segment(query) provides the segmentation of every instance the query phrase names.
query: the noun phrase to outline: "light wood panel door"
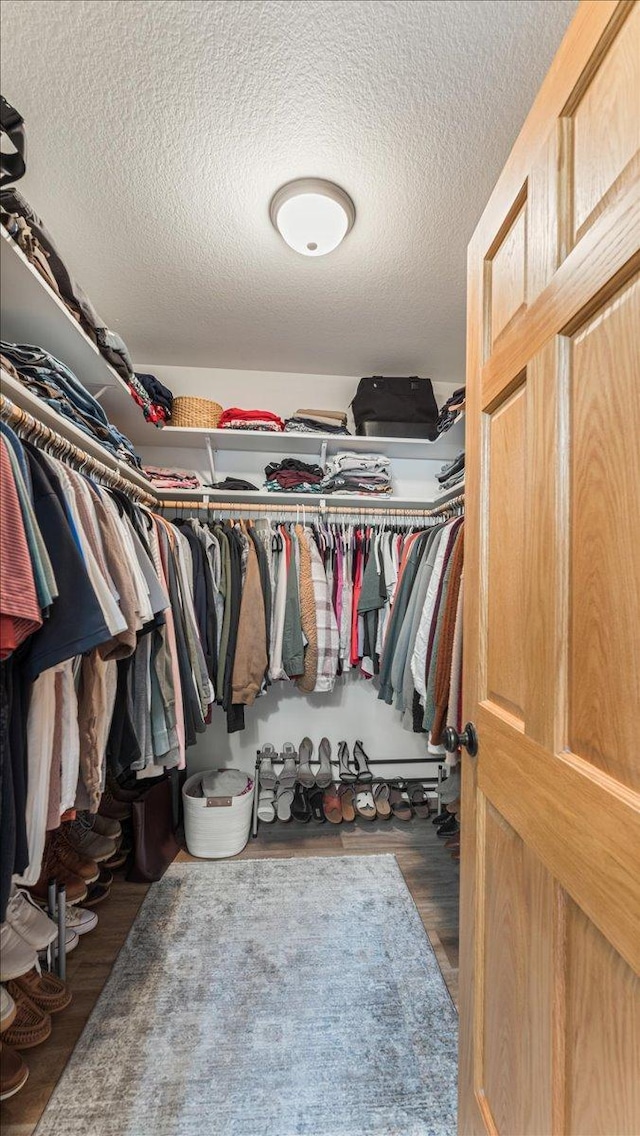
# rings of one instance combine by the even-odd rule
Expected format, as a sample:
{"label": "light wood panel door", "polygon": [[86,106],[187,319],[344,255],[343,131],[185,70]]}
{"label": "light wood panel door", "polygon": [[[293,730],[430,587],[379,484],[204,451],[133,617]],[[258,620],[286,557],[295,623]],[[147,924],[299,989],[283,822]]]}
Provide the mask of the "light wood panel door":
{"label": "light wood panel door", "polygon": [[511,1136],[640,1136],[640,2],[582,2],[474,235],[469,251],[465,593],[465,717],[478,728],[479,754],[463,757],[460,1011],[461,1015],[460,1133]]}

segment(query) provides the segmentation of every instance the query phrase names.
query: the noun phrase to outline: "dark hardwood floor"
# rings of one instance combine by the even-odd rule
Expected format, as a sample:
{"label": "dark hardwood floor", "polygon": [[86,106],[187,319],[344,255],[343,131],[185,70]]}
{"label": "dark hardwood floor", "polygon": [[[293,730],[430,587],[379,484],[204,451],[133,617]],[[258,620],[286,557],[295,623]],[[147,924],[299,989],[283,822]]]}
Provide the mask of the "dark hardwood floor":
{"label": "dark hardwood floor", "polygon": [[[427,932],[452,997],[457,1004],[458,954],[458,871],[430,822],[415,818],[410,822],[360,822],[349,826],[279,824],[261,826],[258,837],[250,842],[238,858],[337,856],[388,853],[395,854]],[[23,1054],[31,1075],[23,1091],[0,1105],[0,1130],[4,1136],[31,1136],[113,966],[148,888],[116,877],[109,899],[96,908],[100,920],[96,930],[81,940],[77,948],[67,957],[68,979],[74,999],[67,1011],[55,1016],[52,1035],[44,1045]],[[191,859],[185,852],[179,858]]]}

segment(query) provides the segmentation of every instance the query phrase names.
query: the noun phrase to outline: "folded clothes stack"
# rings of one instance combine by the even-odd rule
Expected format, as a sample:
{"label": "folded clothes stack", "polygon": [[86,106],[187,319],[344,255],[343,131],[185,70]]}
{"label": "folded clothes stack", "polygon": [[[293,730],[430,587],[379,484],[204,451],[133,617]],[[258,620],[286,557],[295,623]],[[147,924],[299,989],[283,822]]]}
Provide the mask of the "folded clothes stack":
{"label": "folded clothes stack", "polygon": [[7,373],[40,398],[62,416],[70,420],[87,435],[92,437],[119,459],[140,468],[141,462],[130,440],[111,424],[100,404],[83,385],[71,370],[41,347],[0,342],[0,362]]}
{"label": "folded clothes stack", "polygon": [[373,453],[356,453],[347,451],[339,453],[329,461],[321,487],[323,492],[388,495],[392,492],[390,473],[390,458]]}
{"label": "folded clothes stack", "polygon": [[280,417],[266,410],[244,410],[235,406],[224,411],[218,423],[218,429],[252,430],[274,432],[282,432],[284,428],[284,422]]}
{"label": "folded clothes stack", "polygon": [[320,492],[323,479],[323,469],[318,465],[308,464],[293,458],[287,458],[278,463],[271,463],[265,468],[266,488],[271,492]]}
{"label": "folded clothes stack", "polygon": [[258,491],[258,487],[254,484],[246,480],[229,476],[222,481],[215,483],[214,489],[228,491]]}
{"label": "folded clothes stack", "polygon": [[173,403],[173,394],[152,374],[135,373],[129,382],[131,393],[134,399],[142,408],[146,419],[155,424],[161,426],[171,419]]}
{"label": "folded clothes stack", "polygon": [[54,292],[58,295],[69,311],[97,346],[103,356],[124,380],[128,382],[133,378],[133,366],[125,343],[119,335],[108,329],[84,291],[70,273],[51,235],[40,218],[17,190],[11,186],[0,190],[0,211],[2,223],[36,270]]}
{"label": "folded clothes stack", "polygon": [[177,470],[149,465],[144,467],[144,471],[151,481],[154,487],[160,489],[197,489],[204,485],[203,480],[196,471]]}
{"label": "folded clothes stack", "polygon": [[465,454],[462,450],[453,460],[447,463],[442,467],[437,479],[442,489],[447,490],[451,489],[463,482],[465,474]]}
{"label": "folded clothes stack", "polygon": [[437,429],[439,434],[447,431],[457,420],[460,415],[464,413],[465,407],[465,392],[466,388],[463,386],[454,392],[440,410],[437,425]]}
{"label": "folded clothes stack", "polygon": [[285,432],[308,433],[325,433],[350,436],[346,426],[347,418],[346,413],[328,410],[319,410],[302,408],[295,411],[295,415],[285,421]]}

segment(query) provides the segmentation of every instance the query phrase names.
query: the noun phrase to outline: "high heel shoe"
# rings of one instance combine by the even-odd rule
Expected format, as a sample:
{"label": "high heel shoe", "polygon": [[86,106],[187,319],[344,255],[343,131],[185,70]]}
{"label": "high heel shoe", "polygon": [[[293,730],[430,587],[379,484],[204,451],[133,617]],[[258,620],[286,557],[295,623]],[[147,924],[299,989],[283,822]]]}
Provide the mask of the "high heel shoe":
{"label": "high heel shoe", "polygon": [[356,741],[353,750],[353,759],[357,770],[356,779],[359,781],[364,781],[369,782],[373,780],[373,775],[369,767],[368,758],[365,752],[361,741]]}
{"label": "high heel shoe", "polygon": [[317,787],[325,789],[333,782],[333,775],[331,765],[331,746],[327,738],[323,737],[320,742],[318,751],[320,762],[319,768],[315,776],[315,782]]}
{"label": "high heel shoe", "polygon": [[347,742],[343,741],[339,743],[338,753],[339,765],[339,777],[342,782],[352,783],[357,780],[357,776],[355,772],[350,769],[349,765],[350,757]]}

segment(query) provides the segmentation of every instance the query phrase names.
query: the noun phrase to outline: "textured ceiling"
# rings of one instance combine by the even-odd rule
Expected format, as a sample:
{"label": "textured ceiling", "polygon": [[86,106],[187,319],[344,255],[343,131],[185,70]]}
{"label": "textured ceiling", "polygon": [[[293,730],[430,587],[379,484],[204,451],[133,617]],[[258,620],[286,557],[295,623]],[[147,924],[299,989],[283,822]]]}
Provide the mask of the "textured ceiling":
{"label": "textured ceiling", "polygon": [[[465,247],[576,6],[571,0],[35,0],[2,0],[2,92],[27,119],[29,169],[20,187],[58,239],[61,250],[106,320],[125,337],[136,359],[157,363],[341,374],[420,373],[455,382],[464,371]],[[278,185],[297,176],[322,176],[337,181],[353,196],[357,211],[356,227],[337,251],[322,259],[303,258],[287,248],[269,224],[268,203]]]}

